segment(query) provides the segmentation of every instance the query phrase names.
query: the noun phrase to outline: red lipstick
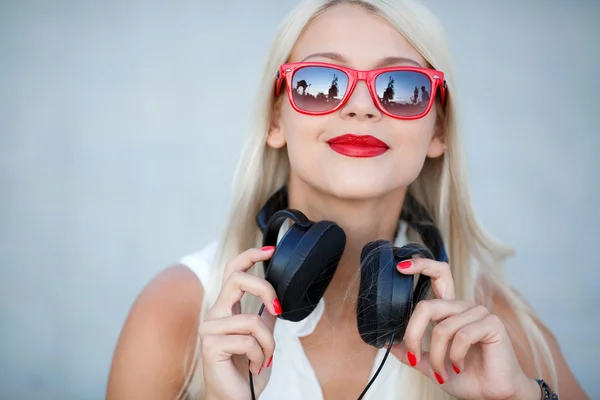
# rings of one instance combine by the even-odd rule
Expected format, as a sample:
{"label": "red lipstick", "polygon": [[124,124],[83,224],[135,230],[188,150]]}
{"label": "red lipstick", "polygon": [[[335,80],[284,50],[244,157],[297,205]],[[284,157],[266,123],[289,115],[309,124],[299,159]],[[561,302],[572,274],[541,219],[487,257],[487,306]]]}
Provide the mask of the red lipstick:
{"label": "red lipstick", "polygon": [[379,156],[389,150],[389,146],[381,140],[369,135],[363,135],[345,134],[332,139],[327,142],[331,148],[333,150],[340,154],[351,157],[363,158]]}

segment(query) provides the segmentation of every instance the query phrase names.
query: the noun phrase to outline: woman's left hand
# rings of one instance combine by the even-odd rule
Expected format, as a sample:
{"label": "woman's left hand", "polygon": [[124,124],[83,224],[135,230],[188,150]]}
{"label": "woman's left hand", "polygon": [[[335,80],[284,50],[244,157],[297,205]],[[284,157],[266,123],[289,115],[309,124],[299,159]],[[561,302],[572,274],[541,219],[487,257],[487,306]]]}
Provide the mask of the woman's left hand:
{"label": "woman's left hand", "polygon": [[[505,400],[529,399],[538,400],[541,396],[541,392],[536,382],[526,376],[521,368],[502,320],[497,316],[490,313],[486,307],[466,301],[456,300],[454,284],[449,265],[445,263],[423,258],[418,258],[398,264],[398,270],[403,274],[421,274],[430,276],[435,299],[422,301],[417,304],[407,326],[403,342],[393,346],[391,351],[400,361],[415,368],[440,384],[442,389],[454,397],[465,399]],[[423,352],[421,344],[430,322],[435,322],[429,352]]]}

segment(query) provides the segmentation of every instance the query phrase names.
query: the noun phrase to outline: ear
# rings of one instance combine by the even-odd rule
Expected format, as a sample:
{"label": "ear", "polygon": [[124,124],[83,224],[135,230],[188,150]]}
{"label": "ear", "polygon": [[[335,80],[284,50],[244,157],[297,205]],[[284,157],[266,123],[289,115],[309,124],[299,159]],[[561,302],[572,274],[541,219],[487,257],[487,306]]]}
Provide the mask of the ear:
{"label": "ear", "polygon": [[428,149],[427,153],[427,157],[432,158],[437,158],[443,155],[446,149],[445,142],[445,136],[443,127],[444,121],[444,117],[438,117],[434,129],[434,134],[431,139]]}
{"label": "ear", "polygon": [[443,155],[446,147],[441,137],[437,136],[434,136],[431,141],[429,145],[427,153],[427,157],[432,158],[437,158]]}
{"label": "ear", "polygon": [[273,107],[271,115],[271,120],[267,137],[266,141],[269,146],[277,149],[281,148],[285,146],[286,142],[285,134],[281,122],[281,113],[277,103]]}

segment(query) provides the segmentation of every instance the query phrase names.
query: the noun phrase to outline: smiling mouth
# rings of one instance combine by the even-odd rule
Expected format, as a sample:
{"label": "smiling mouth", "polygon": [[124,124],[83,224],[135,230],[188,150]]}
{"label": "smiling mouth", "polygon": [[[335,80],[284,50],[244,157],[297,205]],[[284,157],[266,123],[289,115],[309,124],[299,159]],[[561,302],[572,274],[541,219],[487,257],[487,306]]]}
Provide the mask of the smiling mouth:
{"label": "smiling mouth", "polygon": [[389,146],[384,142],[370,135],[366,135],[344,134],[327,141],[330,148],[336,152],[345,156],[359,158],[366,158],[375,157],[383,154],[389,150]]}

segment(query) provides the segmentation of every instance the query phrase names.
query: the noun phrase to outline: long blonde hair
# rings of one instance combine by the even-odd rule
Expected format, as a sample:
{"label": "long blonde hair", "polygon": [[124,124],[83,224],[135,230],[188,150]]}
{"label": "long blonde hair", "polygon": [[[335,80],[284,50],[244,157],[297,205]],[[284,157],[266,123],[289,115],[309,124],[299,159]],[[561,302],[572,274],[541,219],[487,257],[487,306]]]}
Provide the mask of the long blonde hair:
{"label": "long blonde hair", "polygon": [[[442,113],[446,148],[445,155],[438,159],[428,159],[418,178],[409,186],[409,190],[432,214],[445,240],[458,298],[490,306],[492,295],[502,296],[514,312],[518,325],[512,328],[526,332],[527,343],[520,344],[533,350],[537,375],[541,376],[543,364],[550,366],[553,387],[557,390],[556,376],[549,350],[540,330],[531,316],[532,312],[526,303],[508,287],[502,273],[504,259],[512,254],[512,250],[501,245],[478,224],[470,199],[463,153],[458,107],[456,103],[457,87],[445,31],[433,14],[416,0],[306,0],[294,9],[282,23],[277,33],[265,66],[256,103],[255,120],[242,152],[235,175],[230,213],[221,238],[212,275],[206,287],[202,308],[202,315],[215,300],[219,292],[225,263],[248,248],[260,246],[261,238],[255,222],[255,215],[270,195],[287,183],[290,168],[286,148],[274,149],[265,144],[275,102],[273,90],[275,75],[279,65],[287,61],[298,38],[311,20],[325,11],[340,4],[354,4],[384,18],[396,27],[424,57],[433,68],[444,71],[449,89],[449,98]],[[407,368],[401,377],[406,381],[396,398],[419,400],[452,399],[439,386],[414,369]],[[197,341],[189,374],[181,394],[191,399],[203,398],[204,383]],[[242,300],[242,312],[257,312],[259,304],[253,296],[244,296]],[[260,268],[252,268],[251,273],[262,276]]]}

